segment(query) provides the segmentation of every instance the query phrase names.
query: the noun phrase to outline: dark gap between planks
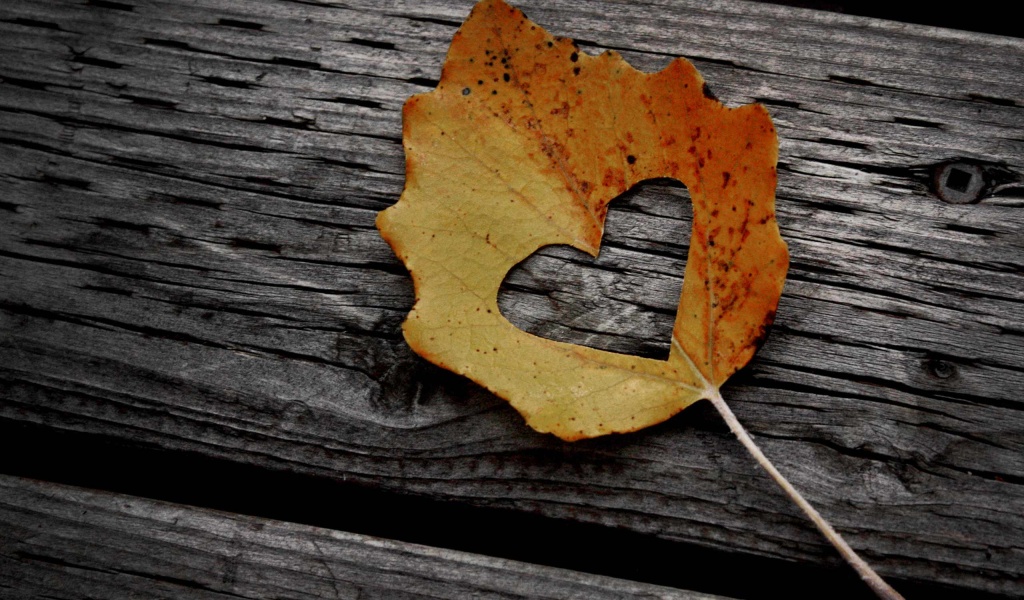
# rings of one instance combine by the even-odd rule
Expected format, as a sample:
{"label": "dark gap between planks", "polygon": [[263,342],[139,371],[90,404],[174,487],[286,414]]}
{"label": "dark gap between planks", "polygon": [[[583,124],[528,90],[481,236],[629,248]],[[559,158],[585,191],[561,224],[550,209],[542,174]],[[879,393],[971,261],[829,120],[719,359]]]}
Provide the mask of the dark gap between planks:
{"label": "dark gap between planks", "polygon": [[[102,436],[56,430],[43,426],[0,419],[0,473],[230,512],[456,550],[742,599],[772,598],[784,591],[788,599],[868,600],[874,596],[837,557],[833,569],[667,541],[629,531],[426,498],[284,471],[273,471],[230,461],[213,459],[193,453],[173,452],[150,446],[130,445]],[[929,584],[895,580],[891,581],[907,598],[995,600],[1007,597]],[[720,578],[719,566],[736,576]],[[691,411],[714,410],[702,403]]]}
{"label": "dark gap between planks", "polygon": [[903,2],[893,2],[889,0],[758,0],[767,3],[897,21],[1014,37],[1024,37],[1024,26],[1018,18],[1011,17],[1008,11],[1010,4],[991,0],[949,5]]}

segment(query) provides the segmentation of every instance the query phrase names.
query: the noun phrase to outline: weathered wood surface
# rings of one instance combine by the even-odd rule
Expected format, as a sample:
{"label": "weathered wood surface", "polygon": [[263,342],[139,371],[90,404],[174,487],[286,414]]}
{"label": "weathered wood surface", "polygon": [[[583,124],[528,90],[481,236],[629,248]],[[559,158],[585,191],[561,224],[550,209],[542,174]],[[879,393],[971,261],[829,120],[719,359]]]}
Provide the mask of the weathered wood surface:
{"label": "weathered wood surface", "polygon": [[722,600],[726,598],[517,562],[299,525],[5,476],[0,476],[0,595],[7,600],[36,598],[87,599],[133,599],[151,597],[193,599],[254,598],[416,599],[421,598],[462,598],[493,599],[534,598],[595,600],[635,598],[674,600]]}
{"label": "weathered wood surface", "polygon": [[[411,355],[398,327],[413,298],[409,279],[372,225],[377,211],[395,202],[403,186],[400,104],[435,83],[449,39],[469,9],[469,2],[343,3],[208,0],[186,3],[145,0],[0,4],[0,418],[116,437],[278,469],[341,478],[387,489],[601,524],[744,553],[827,564],[836,558],[721,426],[684,415],[652,430],[571,445],[531,432],[505,403]],[[1024,43],[1020,40],[730,1],[622,4],[611,2],[521,2],[528,16],[592,52],[614,47],[637,67],[654,71],[678,54],[693,59],[720,98],[732,105],[759,99],[769,107],[781,135],[778,217],[794,262],[771,337],[751,366],[724,389],[735,410],[779,467],[884,575],[1012,596],[1024,595],[1024,247]],[[655,186],[613,207],[602,255],[595,263],[565,248],[544,249],[511,274],[501,306],[511,319],[537,334],[654,356],[667,344],[686,252],[687,210],[682,189]],[[986,188],[977,204],[945,204],[930,191],[932,166],[953,159],[976,161],[985,171]]]}

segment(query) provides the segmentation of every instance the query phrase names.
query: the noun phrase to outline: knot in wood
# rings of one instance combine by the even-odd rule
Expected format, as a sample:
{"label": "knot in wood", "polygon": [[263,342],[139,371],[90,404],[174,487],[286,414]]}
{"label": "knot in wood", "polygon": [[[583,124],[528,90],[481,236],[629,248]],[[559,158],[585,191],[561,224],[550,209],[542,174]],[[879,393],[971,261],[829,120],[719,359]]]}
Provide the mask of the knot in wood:
{"label": "knot in wood", "polygon": [[929,374],[936,378],[946,380],[954,377],[957,373],[957,369],[955,365],[942,359],[933,358],[925,361],[925,368]]}

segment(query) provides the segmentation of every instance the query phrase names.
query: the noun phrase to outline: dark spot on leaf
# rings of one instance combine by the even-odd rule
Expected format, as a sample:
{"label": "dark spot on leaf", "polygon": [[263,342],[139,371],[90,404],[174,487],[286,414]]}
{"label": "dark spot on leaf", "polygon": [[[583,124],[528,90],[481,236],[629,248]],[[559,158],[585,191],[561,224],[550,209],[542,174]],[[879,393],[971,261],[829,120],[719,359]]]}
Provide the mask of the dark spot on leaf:
{"label": "dark spot on leaf", "polygon": [[707,83],[705,82],[702,89],[703,95],[707,98],[713,100],[718,100],[717,96],[713,92]]}
{"label": "dark spot on leaf", "polygon": [[637,158],[633,155],[628,155],[627,157],[627,161],[630,165],[635,164]]}
{"label": "dark spot on leaf", "polygon": [[573,62],[577,62],[579,57],[577,52],[573,52],[570,56],[570,60]]}
{"label": "dark spot on leaf", "polygon": [[462,90],[462,95],[469,95],[471,92],[470,88],[467,87]]}
{"label": "dark spot on leaf", "polygon": [[505,82],[509,82],[510,81],[510,77],[509,73],[505,73],[503,76],[503,78]]}

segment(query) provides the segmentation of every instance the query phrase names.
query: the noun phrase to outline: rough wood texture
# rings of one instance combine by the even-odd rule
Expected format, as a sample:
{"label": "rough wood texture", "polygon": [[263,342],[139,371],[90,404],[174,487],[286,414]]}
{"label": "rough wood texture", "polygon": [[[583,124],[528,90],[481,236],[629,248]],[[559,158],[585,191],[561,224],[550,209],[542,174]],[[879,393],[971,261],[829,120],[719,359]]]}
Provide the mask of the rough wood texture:
{"label": "rough wood texture", "polygon": [[462,598],[493,599],[532,598],[603,600],[631,598],[675,600],[721,600],[725,598],[505,560],[252,517],[247,517],[10,477],[0,476],[0,595],[9,600],[36,598],[88,599],[132,599],[149,597],[193,599],[256,598],[416,599],[421,598]]}
{"label": "rough wood texture", "polygon": [[[539,513],[761,555],[817,562],[835,561],[825,544],[721,427],[686,416],[642,433],[569,445],[528,430],[506,404],[410,355],[398,326],[413,300],[409,279],[372,226],[376,212],[396,201],[404,181],[399,108],[406,97],[434,85],[450,38],[470,3],[425,1],[382,8],[370,0],[345,2],[92,0],[86,3],[23,1],[0,4],[0,417],[117,437],[270,467],[344,478],[388,489]],[[639,68],[658,69],[676,54],[692,58],[718,96],[731,105],[760,99],[773,114],[781,139],[778,217],[794,261],[772,336],[748,370],[723,390],[735,411],[786,475],[882,574],[1016,596],[1024,595],[1024,197],[1024,43],[1018,40],[731,1],[623,4],[609,1],[520,3],[530,17],[592,52],[614,47]],[[652,186],[613,207],[602,255],[595,263],[562,248],[544,249],[511,274],[501,306],[513,320],[536,334],[655,356],[667,343],[686,253],[688,209],[681,188]],[[978,204],[944,204],[930,191],[932,166],[952,159],[976,161],[987,182]]]}

